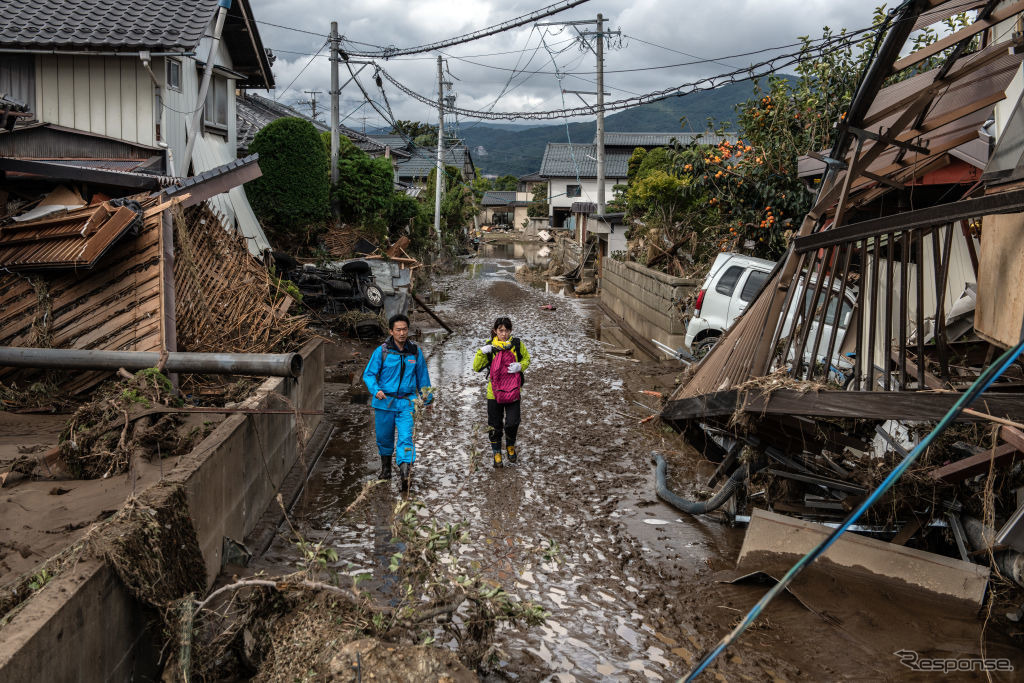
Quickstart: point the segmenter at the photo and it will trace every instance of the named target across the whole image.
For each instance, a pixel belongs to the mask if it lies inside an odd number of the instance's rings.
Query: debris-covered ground
[[[665,365],[610,355],[599,339],[603,319],[593,300],[566,297],[557,283],[524,284],[513,275],[522,260],[488,257],[486,245],[465,271],[433,282],[435,309],[457,331],[446,337],[425,318],[415,319],[437,393],[437,407],[424,414],[417,427],[418,461],[413,471],[412,494],[438,522],[466,522],[468,535],[459,558],[522,600],[536,601],[550,615],[541,627],[499,630],[492,664],[483,666],[486,678],[524,680],[671,679],[686,673],[690,664],[732,627],[765,588],[718,583],[734,567],[743,532],[706,517],[688,518],[660,503],[654,496],[650,450],[658,447],[670,456],[672,485],[682,488],[693,479],[694,453],[656,423],[637,424],[656,408],[656,401],[638,390],[665,387]],[[292,511],[297,533],[337,552],[329,567],[345,575],[371,574],[363,586],[383,601],[394,599],[394,554],[402,549],[389,528],[398,497],[397,482],[372,488],[356,501],[379,466],[372,430],[372,416],[358,378],[372,345],[338,349],[328,367],[327,410],[337,430]],[[854,629],[816,615],[792,599],[779,600],[715,666],[729,679],[895,677],[909,672],[892,653],[900,649],[898,634],[867,618],[850,622]],[[471,360],[497,315],[509,315],[534,359],[526,379],[518,466],[494,470],[485,436],[484,379],[471,373]],[[267,552],[247,571],[290,572],[304,561],[292,531],[285,527]],[[988,657],[1016,652],[1003,635],[989,633]],[[935,650],[959,655],[977,647],[978,637],[970,642],[936,642]],[[964,631],[981,634],[981,619]]]

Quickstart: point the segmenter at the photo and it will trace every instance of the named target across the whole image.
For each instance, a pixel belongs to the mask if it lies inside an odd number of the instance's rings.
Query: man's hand
[[[513,374],[521,372],[522,368],[521,364],[518,362],[512,362],[508,367],[508,373]]]
[[[489,344],[488,344],[481,347],[480,347],[479,351],[484,354],[490,354],[493,350],[491,345]]]
[[[376,399],[380,400],[384,399],[386,395],[385,394],[382,390],[378,390],[378,391],[375,395]]]

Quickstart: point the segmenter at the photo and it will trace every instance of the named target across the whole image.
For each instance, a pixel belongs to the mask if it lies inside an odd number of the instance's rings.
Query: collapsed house
[[[746,504],[819,521],[842,520],[958,400],[992,360],[1021,339],[1024,302],[1018,295],[1024,261],[1022,250],[1024,103],[1021,98],[1021,35],[1015,31],[1023,3],[957,1],[907,4],[887,31],[828,152],[801,161],[802,176],[821,174],[815,201],[759,295],[665,405],[661,417],[685,433],[718,465],[706,484],[749,477]],[[1013,490],[1021,484],[1020,462],[1024,460],[1024,371],[1014,363],[930,452],[872,515],[866,528],[896,543],[949,552],[971,562],[985,549],[1024,551],[1024,512]],[[900,56],[910,33],[967,10],[978,10],[974,23],[906,56]],[[724,506],[736,488],[712,499]],[[1019,567],[1009,574],[1021,582]]]

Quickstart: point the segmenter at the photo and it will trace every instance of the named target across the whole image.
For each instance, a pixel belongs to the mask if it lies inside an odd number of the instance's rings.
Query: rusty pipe
[[[115,371],[121,368],[134,371],[158,366],[162,355],[157,352],[116,351],[11,347],[0,347],[0,366],[46,369],[91,370],[104,370]],[[164,369],[169,373],[187,373],[268,376],[299,377],[302,371],[302,356],[297,353],[272,354],[230,353],[203,353],[169,352]]]

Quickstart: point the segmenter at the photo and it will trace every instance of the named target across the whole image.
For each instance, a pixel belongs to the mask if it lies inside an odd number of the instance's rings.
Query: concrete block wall
[[[655,339],[673,348],[682,347],[685,336],[685,327],[677,303],[696,293],[702,280],[674,277],[633,262],[621,262],[610,258],[603,260],[600,296],[602,302],[629,325],[635,333],[646,339]]]
[[[154,680],[158,656],[143,607],[130,595],[111,568],[103,562],[89,558],[53,579],[26,603],[21,611],[0,631],[0,681],[123,681]],[[224,536],[241,542],[256,524],[299,455],[294,414],[233,414],[221,423],[195,450],[183,457],[158,486],[179,483],[185,490],[204,560],[208,588],[220,570]],[[242,407],[323,410],[323,343],[317,339],[302,350],[304,365],[302,378],[268,378]],[[302,415],[309,436],[323,417],[318,415]]]

